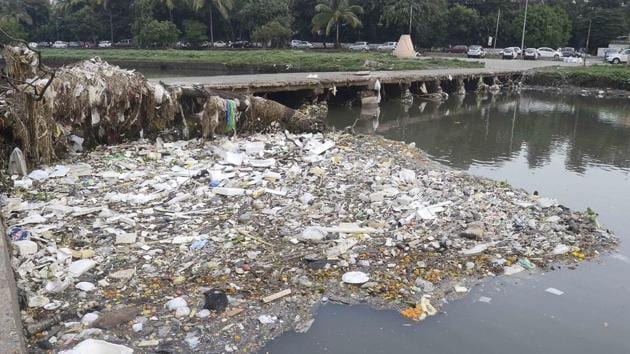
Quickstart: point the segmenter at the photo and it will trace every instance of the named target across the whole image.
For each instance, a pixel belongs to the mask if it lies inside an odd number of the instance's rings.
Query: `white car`
[[[523,54],[523,59],[526,60],[536,60],[540,57],[536,48],[526,48]]]
[[[112,46],[112,45],[111,41],[101,41],[98,43],[98,47],[101,48],[111,48]]]
[[[28,45],[30,48],[34,49],[38,48],[38,43],[34,42],[29,42]]]
[[[59,41],[55,41],[52,46],[52,48],[61,49],[68,48],[68,44],[67,42]]]
[[[297,40],[292,40],[290,44],[290,47],[293,49],[311,49],[314,47],[313,44],[307,41]]]
[[[485,58],[486,54],[486,53],[483,47],[478,45],[472,45],[468,47],[467,53],[467,57],[470,58]]]
[[[562,58],[562,54],[560,51],[547,47],[542,47],[537,49],[538,55],[541,58],[553,58],[553,60],[559,60]]]
[[[502,59],[516,59],[518,56],[518,52],[513,48],[515,47],[509,47],[504,49],[503,49],[500,54]]]
[[[518,47],[508,47],[506,48],[500,52],[500,55],[503,56],[503,52],[507,50],[511,50],[511,51],[515,57],[515,58],[521,55],[522,54],[522,50]]]
[[[630,54],[630,49],[624,49],[617,53],[608,55],[607,60],[609,63],[614,64],[626,63],[628,62],[628,58]]]
[[[358,41],[360,42],[355,42],[355,43],[349,46],[349,49],[353,51],[369,51],[370,49],[368,43],[363,41]]]
[[[377,51],[385,52],[389,52],[394,51],[397,45],[397,42],[386,42],[377,47]]]

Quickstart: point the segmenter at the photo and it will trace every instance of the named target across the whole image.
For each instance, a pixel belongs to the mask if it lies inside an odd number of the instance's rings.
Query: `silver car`
[[[377,51],[385,52],[389,52],[394,51],[397,45],[397,42],[387,42],[380,45],[377,47]]]
[[[311,49],[313,48],[313,44],[307,41],[297,40],[292,40],[290,44],[290,47],[293,49]]]
[[[467,57],[470,58],[484,58],[486,55],[484,48],[478,45],[472,45],[468,47],[467,53]]]
[[[355,42],[355,43],[349,46],[349,49],[353,51],[369,51],[370,49],[370,48],[367,42],[361,41],[357,42]]]

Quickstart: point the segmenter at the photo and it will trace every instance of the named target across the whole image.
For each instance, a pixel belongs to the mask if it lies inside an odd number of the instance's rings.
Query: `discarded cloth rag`
[[[235,101],[233,100],[226,100],[226,132],[236,132],[237,110],[237,106]]]

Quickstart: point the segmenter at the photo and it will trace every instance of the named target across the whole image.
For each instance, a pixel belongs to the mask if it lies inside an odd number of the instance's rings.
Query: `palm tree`
[[[312,20],[314,32],[318,31],[324,27],[326,36],[330,35],[332,28],[336,26],[336,36],[335,47],[339,48],[339,40],[340,26],[342,23],[347,24],[354,28],[361,26],[362,24],[357,15],[363,14],[363,8],[358,5],[350,5],[348,0],[330,0],[328,1],[322,0],[316,5],[315,10],[316,14]]]
[[[234,1],[232,0],[192,0],[192,5],[194,10],[198,11],[204,8],[207,8],[209,12],[209,20],[210,34],[212,46],[214,46],[213,19],[213,9],[216,8],[223,18],[227,19],[229,15],[229,11],[233,9]]]
[[[160,0],[169,11],[169,18],[171,22],[175,22],[173,20],[173,10],[175,6],[174,4],[174,0]]]
[[[98,5],[102,5],[104,10],[108,13],[109,17],[110,33],[110,40],[113,45],[114,40],[113,19],[113,15],[109,5],[110,5],[110,0],[95,0],[96,4]]]

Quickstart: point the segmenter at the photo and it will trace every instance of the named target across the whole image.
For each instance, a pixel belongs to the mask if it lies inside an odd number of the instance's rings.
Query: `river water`
[[[518,95],[504,95],[483,99],[472,96],[461,98],[453,97],[443,104],[416,101],[410,106],[394,100],[383,103],[379,112],[332,106],[329,116],[330,123],[339,128],[354,125],[355,132],[382,135],[387,138],[415,143],[433,159],[449,166],[477,175],[508,182],[513,186],[560,200],[565,205],[577,210],[593,209],[600,214],[600,220],[623,240],[619,252],[594,262],[585,262],[575,269],[565,268],[548,273],[526,274],[490,279],[474,287],[469,295],[443,307],[443,312],[421,323],[409,323],[396,312],[374,310],[364,306],[325,305],[320,308],[312,328],[305,334],[287,333],[268,344],[260,353],[286,354],[345,353],[485,353],[567,353],[630,353],[630,249],[624,241],[630,233],[630,100],[604,99],[562,96],[546,93],[529,92]],[[565,291],[561,297],[544,292],[549,286]],[[481,296],[492,298],[489,303],[478,301]]]

